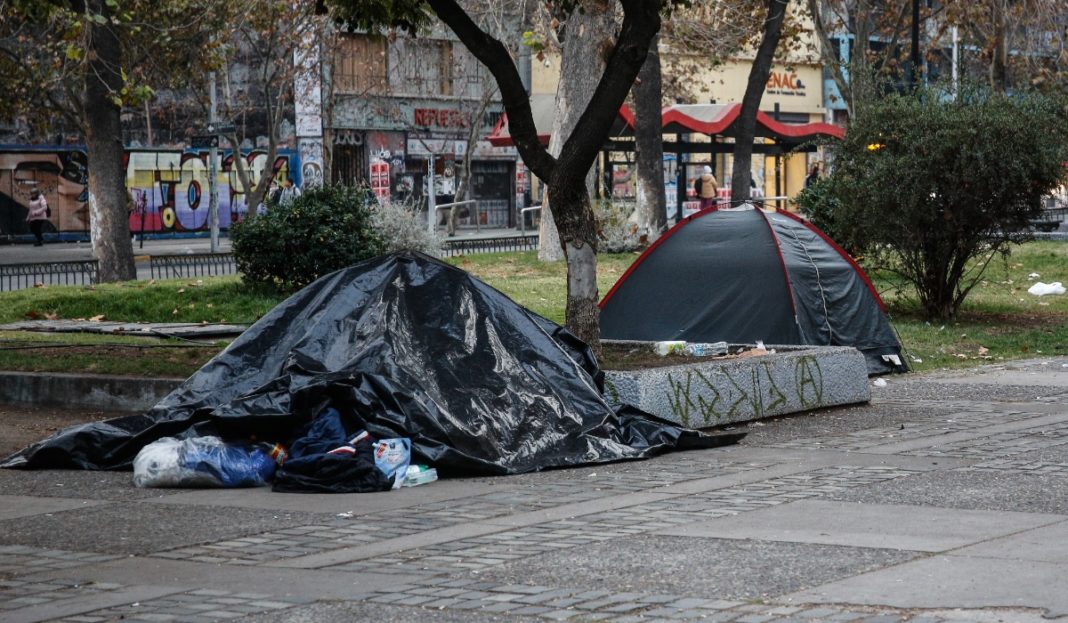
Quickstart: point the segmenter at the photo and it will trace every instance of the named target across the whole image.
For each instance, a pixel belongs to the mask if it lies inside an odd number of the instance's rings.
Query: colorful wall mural
[[[52,210],[51,231],[58,232],[62,238],[85,238],[88,234],[88,160],[83,147],[0,147],[0,235],[20,235],[29,233],[25,219],[31,189],[37,188],[45,195]],[[209,153],[207,149],[171,150],[129,149],[125,154],[127,188],[130,195],[129,226],[133,233],[164,234],[208,231]],[[218,189],[220,227],[225,230],[233,222],[242,220],[249,210],[238,178],[233,152],[220,150],[216,181]],[[252,150],[238,154],[247,163],[253,183],[257,183],[267,169],[279,184],[289,179],[297,186],[303,186],[301,159],[297,151],[285,149],[280,151],[268,168],[266,150]]]

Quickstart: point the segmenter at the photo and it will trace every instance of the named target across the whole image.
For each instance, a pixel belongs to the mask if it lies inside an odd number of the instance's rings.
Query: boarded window
[[[341,37],[335,52],[334,71],[334,87],[336,92],[347,94],[385,94],[388,86],[388,61],[386,51],[386,41],[384,37],[364,34],[348,34]]]
[[[389,47],[390,73],[390,86],[393,93],[414,96],[443,96],[453,95],[453,60],[452,45],[450,41],[406,38],[399,38]]]

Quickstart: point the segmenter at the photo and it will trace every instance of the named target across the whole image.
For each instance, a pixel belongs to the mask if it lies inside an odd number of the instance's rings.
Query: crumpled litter
[[[1066,290],[1063,286],[1061,282],[1055,282],[1048,284],[1041,282],[1037,282],[1028,289],[1028,293],[1036,296],[1053,295],[1058,295],[1065,294]]]

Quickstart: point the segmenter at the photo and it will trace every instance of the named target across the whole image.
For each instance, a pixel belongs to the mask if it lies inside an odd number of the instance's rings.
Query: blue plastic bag
[[[163,438],[144,447],[134,459],[134,483],[140,487],[242,487],[263,486],[269,483],[276,469],[286,458],[286,453],[280,444],[229,444],[214,436],[206,436],[187,439]]]
[[[411,444],[408,438],[382,439],[374,444],[374,458],[376,467],[388,477],[393,479],[393,489],[399,489],[403,484],[411,458]]]

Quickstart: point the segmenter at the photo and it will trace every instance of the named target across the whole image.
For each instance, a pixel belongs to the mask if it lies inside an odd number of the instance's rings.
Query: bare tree
[[[858,116],[857,104],[873,93],[878,75],[887,76],[900,70],[903,52],[900,43],[908,35],[911,0],[807,0],[825,67],[830,73],[846,105],[851,118]],[[847,62],[838,56],[839,47],[834,40],[835,35],[850,36],[852,47]],[[925,9],[922,15],[925,22],[930,16],[930,11]],[[873,41],[881,42],[878,50],[869,44]]]
[[[267,166],[258,180],[254,179],[248,165],[241,156],[243,124],[235,123],[234,131],[224,135],[234,154],[234,169],[250,210],[254,210],[263,200],[273,177],[273,165],[280,145],[283,122],[292,111],[294,78],[302,71],[319,71],[314,55],[324,39],[334,31],[326,28],[325,16],[316,15],[314,2],[277,2],[273,0],[253,0],[241,4],[228,23],[224,44],[228,52],[226,65],[227,85],[220,112],[223,118],[235,121],[254,117],[266,134]]]
[[[1065,23],[1065,6],[1062,0],[982,0],[967,2],[963,0],[950,0],[945,3],[946,18],[939,34],[943,39],[947,26],[958,26],[962,32],[961,43],[964,47],[977,50],[980,58],[986,65],[987,75],[991,89],[1003,93],[1013,86],[1064,87],[1068,82],[1068,36]]]

